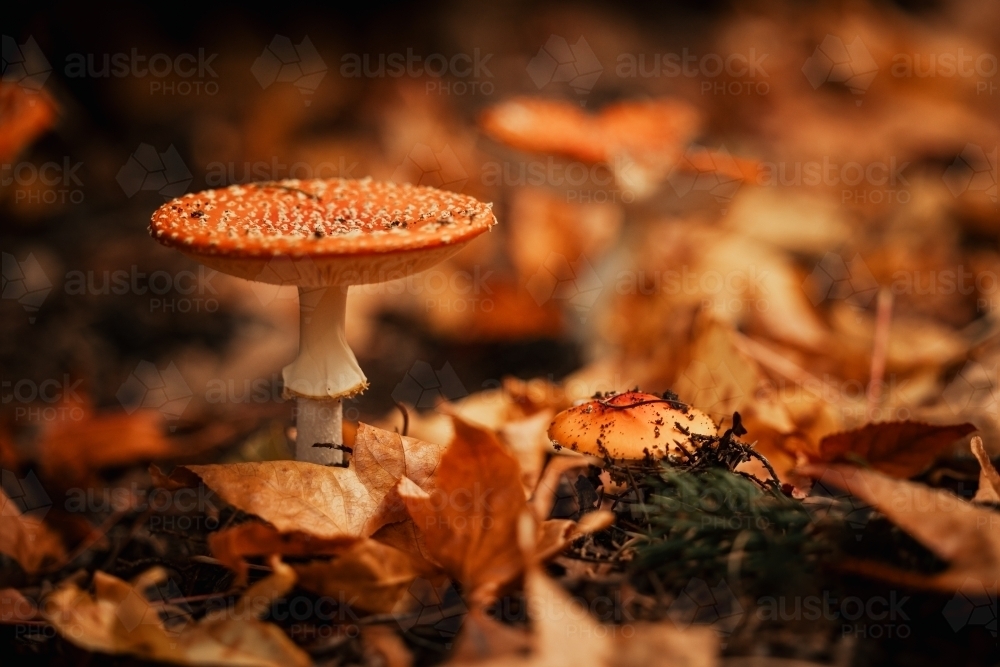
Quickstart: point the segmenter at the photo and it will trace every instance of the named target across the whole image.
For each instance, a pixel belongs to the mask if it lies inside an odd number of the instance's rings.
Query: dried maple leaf
[[[418,571],[410,557],[404,552],[369,538],[360,542],[333,560],[321,561],[292,565],[298,576],[299,585],[309,591],[335,599],[349,608],[356,608],[378,613],[387,613],[393,610],[409,586],[418,575]]]
[[[971,442],[971,449],[981,467],[979,487],[973,501],[1000,503],[1000,475],[992,463],[984,448],[981,437],[974,436]]]
[[[170,476],[171,483],[189,485],[200,479],[230,505],[266,520],[283,533],[301,532],[325,539],[369,536],[383,525],[406,519],[406,512],[401,501],[394,493],[395,484],[403,477],[410,479],[417,488],[430,485],[444,447],[361,424],[358,429],[353,457],[349,468],[336,468],[294,461],[182,466]]]
[[[922,484],[893,478],[875,471],[843,465],[811,465],[802,469],[803,473],[844,489],[857,498],[869,504],[951,566],[942,573],[931,575],[905,571],[873,561],[854,561],[845,565],[849,569],[897,583],[921,588],[951,591],[962,590],[969,582],[994,583],[1000,575],[1000,515],[964,500],[947,491],[930,488]]]
[[[454,417],[455,437],[441,460],[433,490],[429,493],[405,476],[399,481],[398,490],[414,523],[425,538],[427,547],[435,561],[451,576],[462,584],[471,602],[484,603],[494,598],[500,588],[523,571],[524,561],[517,539],[518,520],[526,506],[517,462],[492,433]]]
[[[840,461],[847,462],[852,458],[864,460],[873,468],[893,477],[906,479],[918,474],[927,468],[941,455],[949,450],[955,441],[976,430],[972,423],[942,426],[910,421],[871,423],[859,429],[833,434],[825,437],[820,441],[818,453],[809,453],[810,460],[817,463]]]
[[[182,628],[167,627],[160,618],[159,609],[144,596],[144,589],[162,580],[163,571],[151,571],[131,584],[102,572],[95,572],[93,596],[73,584],[63,585],[47,597],[42,609],[46,620],[67,640],[89,651],[111,654],[126,654],[149,660],[195,665],[206,664],[248,667],[307,667],[312,661],[277,626],[258,620],[257,614],[265,612],[273,599],[288,592],[294,584],[295,576],[290,567],[275,561],[273,565],[275,573],[248,589],[235,607],[196,623],[188,621]]]
[[[248,522],[234,527],[218,531],[209,535],[208,540],[209,546],[214,556],[237,574],[236,585],[245,585],[249,569],[246,561],[246,557],[279,555],[308,556],[336,555],[343,552],[356,542],[357,538],[351,537],[320,538],[310,534],[298,531],[283,533],[270,524],[259,522]]]
[[[16,560],[27,573],[31,574],[51,568],[65,561],[67,555],[60,537],[45,525],[40,518],[24,514],[15,502],[0,487],[0,553],[4,553]]]

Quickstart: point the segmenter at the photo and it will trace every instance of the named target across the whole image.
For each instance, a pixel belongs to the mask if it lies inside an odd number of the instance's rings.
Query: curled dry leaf
[[[981,466],[981,470],[978,489],[974,500],[978,502],[987,502],[1000,503],[1000,475],[992,463],[984,448],[981,437],[975,436],[971,442],[971,450]]]
[[[826,484],[841,487],[857,498],[869,504],[951,566],[942,573],[929,575],[905,571],[873,561],[857,561],[846,564],[849,569],[897,583],[920,588],[953,591],[961,590],[970,583],[993,584],[1000,574],[1000,514],[968,502],[947,491],[930,488],[922,484],[896,479],[875,471],[843,465],[810,465],[800,471]]]
[[[500,588],[523,571],[524,560],[517,541],[517,523],[526,505],[517,462],[505,449],[493,433],[454,417],[455,437],[442,458],[436,476],[433,490],[429,494],[406,476],[399,481],[398,490],[415,525],[423,535],[432,557],[451,576],[462,584],[471,602],[481,604],[494,599]]]
[[[294,461],[182,466],[170,476],[171,484],[192,485],[194,476],[202,481],[230,505],[267,521],[283,533],[301,532],[323,539],[368,537],[382,526],[406,518],[406,510],[392,489],[405,476],[418,488],[430,485],[444,447],[361,424],[358,430],[353,457],[349,468],[336,468]]]
[[[17,503],[13,500],[0,487],[0,552],[11,557],[19,563],[26,573],[32,574],[51,568],[65,561],[67,555],[60,537],[44,524],[40,518],[23,514]]]
[[[256,556],[286,555],[295,556],[311,556],[336,555],[348,549],[355,543],[357,538],[349,537],[320,538],[308,533],[297,531],[283,533],[270,524],[259,522],[249,522],[230,528],[221,530],[209,535],[208,540],[209,546],[214,556],[237,574],[236,585],[245,585],[249,571],[246,558]]]
[[[144,589],[163,579],[162,571],[148,573],[132,584],[102,572],[95,572],[93,596],[72,583],[62,586],[47,597],[42,611],[46,619],[67,640],[89,651],[120,655],[131,655],[143,659],[179,664],[254,667],[307,667],[312,661],[277,626],[257,620],[276,596],[285,595],[294,583],[294,574],[289,567],[275,562],[275,573],[248,590],[236,607],[196,623],[188,621],[181,627],[167,627],[160,618],[159,609],[144,596]]]
[[[393,610],[417,575],[418,570],[413,561],[405,552],[371,539],[359,542],[341,555],[334,559],[293,565],[297,575],[299,585],[309,591],[338,600],[349,608],[356,608],[375,613],[387,613]]]
[[[848,462],[853,458],[864,460],[873,468],[890,476],[904,479],[912,477],[925,470],[940,456],[948,451],[956,440],[976,430],[972,423],[942,426],[910,421],[871,423],[859,429],[828,435],[820,441],[818,452],[809,454],[812,461],[817,463],[834,462]]]

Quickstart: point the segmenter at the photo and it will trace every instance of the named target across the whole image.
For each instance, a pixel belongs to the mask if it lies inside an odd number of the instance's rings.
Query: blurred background
[[[1000,282],[997,146],[1000,139],[1000,4],[988,0],[802,3],[759,0],[746,2],[612,3],[356,3],[343,9],[315,4],[255,13],[236,4],[198,7],[19,3],[5,11],[0,131],[3,285],[0,312],[4,468],[35,460],[50,468],[76,465],[54,434],[75,434],[78,451],[99,442],[84,425],[117,428],[116,416],[150,414],[169,439],[148,458],[207,456],[249,459],[283,456],[293,405],[281,399],[280,370],[296,354],[297,293],[215,273],[148,238],[147,221],[161,203],[186,192],[250,182],[298,178],[362,177],[434,185],[492,202],[500,225],[447,263],[420,276],[351,289],[348,338],[372,386],[345,406],[347,419],[399,427],[407,407],[418,435],[434,438],[434,406],[504,388],[519,400],[560,404],[611,389],[671,390],[723,421],[738,409],[759,446],[783,472],[828,433],[884,420],[971,421],[991,435],[997,431]],[[135,455],[107,449],[99,465],[130,464]]]

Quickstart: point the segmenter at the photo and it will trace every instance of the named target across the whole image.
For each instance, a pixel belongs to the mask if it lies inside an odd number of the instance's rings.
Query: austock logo
[[[0,470],[0,483],[4,493],[17,509],[19,515],[41,520],[52,506],[53,503],[33,471],[29,471],[23,478],[19,478],[14,471],[6,470]]]
[[[862,539],[862,532],[871,519],[873,507],[853,496],[847,490],[849,480],[839,471],[828,469],[815,482],[808,497],[803,501],[817,519],[822,520],[829,516],[841,517],[854,532],[854,536],[857,542]]]
[[[593,50],[582,35],[572,46],[563,36],[551,35],[535,56],[529,61],[526,72],[539,90],[552,83],[566,83],[579,95],[587,94],[592,90],[603,71],[603,67]]]
[[[988,585],[979,580],[967,579],[949,602],[945,606],[942,612],[952,629],[957,632],[967,627],[981,627],[991,634],[994,638],[998,638],[998,585],[996,581]]]
[[[978,361],[969,360],[945,388],[943,398],[954,414],[960,415],[973,413],[991,415],[995,421],[1000,417],[1000,387],[998,387],[998,370],[996,364],[989,368]]]
[[[988,154],[983,147],[968,143],[963,150],[943,173],[942,177],[951,194],[957,198],[964,193],[972,191],[982,191],[996,204],[998,200],[998,147],[994,147]]]
[[[682,197],[692,192],[702,191],[710,194],[717,202],[722,203],[731,201],[742,184],[739,166],[723,144],[718,150],[708,151],[696,146],[689,148],[680,162],[668,174],[667,179],[678,196]]]
[[[742,606],[724,579],[720,579],[714,586],[710,586],[705,580],[693,577],[669,606],[668,615],[675,625],[683,629],[695,624],[709,625],[719,634],[724,647],[726,640],[741,623],[745,614]]]
[[[127,197],[131,198],[140,191],[155,191],[167,200],[184,194],[193,179],[192,174],[183,161],[178,151],[171,143],[165,152],[158,152],[154,146],[142,142],[117,173],[116,179]]]
[[[409,183],[461,192],[468,180],[468,174],[454,151],[449,145],[445,145],[438,153],[427,144],[416,144],[404,160],[393,172],[391,180],[396,183]]]
[[[711,368],[704,360],[693,359],[678,379],[678,391],[690,399],[691,404],[708,413],[717,419],[730,418],[742,401],[745,393],[729,365],[723,362]]]
[[[879,284],[862,258],[858,253],[848,262],[839,254],[827,252],[806,279],[803,286],[812,303],[815,307],[827,300],[845,300],[862,307],[868,306],[879,290]]]
[[[391,613],[402,631],[409,632],[417,626],[429,626],[443,639],[447,640],[450,648],[450,641],[459,633],[468,610],[460,594],[450,581],[441,586],[436,586],[425,578],[418,577],[411,583],[406,592]]]
[[[309,97],[315,93],[327,72],[327,66],[308,36],[304,36],[298,45],[293,44],[290,38],[277,34],[254,62],[251,68],[252,73],[262,88],[266,89],[275,83],[291,83],[303,94],[305,106],[312,104]]]
[[[424,361],[417,361],[403,379],[394,389],[391,395],[394,402],[411,405],[418,409],[433,409],[441,402],[452,402],[467,396],[468,392],[450,363],[446,362],[438,371],[434,371],[431,365]]]
[[[33,324],[36,320],[36,315],[44,301],[52,290],[52,284],[34,255],[29,253],[24,260],[18,261],[14,255],[5,252],[0,254],[0,265],[2,265],[2,287],[0,287],[0,298],[17,301],[28,314],[29,323]]]
[[[551,253],[545,261],[526,283],[526,289],[537,304],[541,306],[551,300],[563,301],[576,312],[581,322],[584,321],[600,296],[604,286],[599,276],[585,256],[581,255],[575,262],[570,262],[564,255]]]
[[[828,34],[802,66],[802,70],[813,89],[817,89],[826,82],[843,84],[854,94],[859,96],[864,94],[878,72],[879,67],[858,35],[848,44],[840,37]],[[859,106],[863,103],[858,98],[855,103]]]
[[[179,419],[192,397],[193,393],[174,363],[170,363],[161,371],[152,362],[141,361],[115,394],[127,414],[131,414],[140,408],[159,410],[164,417],[170,420]]]
[[[3,35],[0,39],[0,45],[2,52],[2,81],[16,84],[29,92],[36,93],[41,90],[52,71],[51,65],[33,37],[29,36],[20,46],[13,37]]]
[[[130,590],[126,597],[115,607],[115,614],[123,629],[130,633],[142,625],[151,625],[163,629],[169,638],[176,638],[192,621],[192,609],[183,599],[182,591],[172,578],[160,583],[153,584],[143,589],[144,596],[135,590]]]

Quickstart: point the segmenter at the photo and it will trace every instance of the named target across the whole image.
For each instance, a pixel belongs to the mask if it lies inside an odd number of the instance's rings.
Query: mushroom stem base
[[[332,446],[340,447],[343,443],[342,418],[342,403],[339,399],[331,400],[317,400],[309,398],[299,397],[297,401],[296,429],[297,431],[295,453],[296,460],[326,465],[341,464],[343,460],[343,451]],[[327,446],[313,446],[318,443]]]

